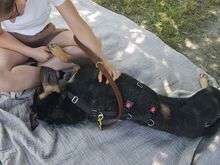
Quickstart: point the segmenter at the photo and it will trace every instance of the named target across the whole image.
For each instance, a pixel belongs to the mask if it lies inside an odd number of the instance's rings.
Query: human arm
[[[112,76],[114,80],[118,78],[120,76],[120,72],[109,63],[102,50],[102,48],[101,44],[98,40],[94,34],[91,29],[85,21],[81,18],[76,9],[70,0],[64,0],[66,1],[62,4],[56,7],[59,12],[69,26],[75,36],[85,45],[89,48],[95,53],[102,59],[104,64],[108,71]],[[98,76],[99,81],[101,82],[102,80],[102,76],[101,71]]]
[[[0,25],[0,47],[6,49],[10,50],[15,51],[21,54],[34,59],[40,62],[44,62],[48,60],[52,55],[49,52],[48,48],[44,46],[36,48],[32,48],[24,44],[18,40],[13,36],[9,33],[3,30]]]

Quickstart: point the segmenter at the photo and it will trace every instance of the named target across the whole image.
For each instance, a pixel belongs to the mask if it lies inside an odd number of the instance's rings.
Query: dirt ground
[[[185,41],[185,45],[186,47],[180,52],[185,55],[195,64],[206,71],[206,72],[212,76],[220,83],[220,16],[220,6],[215,6],[213,9],[212,13],[218,17],[208,20],[207,20],[206,24],[205,22],[201,28],[204,31],[200,34],[196,34],[198,35],[193,34],[186,39]]]

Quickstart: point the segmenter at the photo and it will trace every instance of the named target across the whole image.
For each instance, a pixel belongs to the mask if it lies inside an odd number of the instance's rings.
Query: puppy
[[[176,98],[159,95],[147,86],[126,74],[122,73],[116,83],[121,92],[123,98],[124,108],[123,114],[121,118],[123,120],[127,119],[152,128],[168,132],[176,135],[194,138],[200,136],[213,134],[218,129],[220,122],[220,91],[213,87],[206,87],[188,98]],[[110,86],[104,83],[99,83],[97,79],[98,71],[93,64],[86,63],[80,64],[80,68],[76,74],[70,78],[72,81],[64,80],[67,82],[63,85],[61,93],[55,91],[51,92],[46,96],[40,99],[39,95],[42,95],[42,89],[37,91],[36,91],[32,108],[34,112],[38,115],[38,119],[57,124],[75,124],[87,119],[93,121],[97,121],[99,114],[103,114],[104,119],[114,119],[117,115],[117,101],[113,92]],[[53,70],[47,68],[47,72],[56,72]],[[54,74],[55,77],[58,74]]]

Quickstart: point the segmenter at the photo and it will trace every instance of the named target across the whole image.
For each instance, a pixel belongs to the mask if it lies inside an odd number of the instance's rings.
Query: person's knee
[[[3,68],[8,69],[6,70],[11,70],[13,67],[26,62],[28,59],[29,58],[17,52],[1,48],[0,49],[0,69]]]
[[[14,87],[13,82],[10,78],[9,75],[9,73],[7,73],[4,71],[0,69],[0,92],[8,92],[13,90],[13,85]]]
[[[72,63],[66,63],[61,60],[57,58],[51,58],[51,59],[44,63],[38,63],[39,68],[40,67],[42,66],[51,68],[57,71],[70,68],[74,66],[74,64]]]
[[[70,55],[71,55],[76,58],[88,58],[88,57],[85,53],[85,52],[81,50],[78,46],[65,46],[67,47],[63,47],[63,50]]]

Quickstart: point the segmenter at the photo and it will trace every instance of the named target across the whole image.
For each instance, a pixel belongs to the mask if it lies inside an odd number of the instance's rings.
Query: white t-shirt
[[[34,35],[40,32],[49,22],[50,15],[51,9],[51,2],[54,6],[58,6],[62,4],[66,0],[27,0],[23,15],[16,17],[16,21],[13,23],[8,20],[1,22],[2,28],[5,30],[3,31],[11,32],[15,32],[20,34],[29,35]]]

